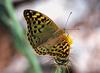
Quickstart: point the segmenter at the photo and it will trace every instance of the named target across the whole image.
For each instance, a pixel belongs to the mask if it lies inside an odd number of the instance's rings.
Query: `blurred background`
[[[30,63],[34,62],[29,60],[33,58],[27,58],[24,50],[24,52],[23,53],[24,48],[26,48],[24,44],[20,44],[20,43],[27,42],[26,31],[27,30],[26,25],[27,25],[25,20],[23,16],[23,12],[25,9],[29,9],[38,11],[43,13],[49,17],[61,28],[71,29],[75,29],[79,28],[81,30],[66,30],[71,36],[73,40],[73,44],[71,48],[70,59],[73,65],[72,69],[73,71],[73,73],[100,73],[100,0],[0,0],[0,73],[37,73],[33,71],[32,66],[33,64]],[[36,58],[36,62],[38,61],[43,72],[44,73],[52,73],[56,66],[51,58],[47,56],[42,56],[34,55],[36,56],[32,59],[35,60]],[[68,18],[68,16],[70,13],[71,11],[72,13],[67,23],[66,27],[64,27]],[[32,48],[29,44],[25,45],[28,46],[27,49]],[[29,54],[28,57],[30,57]],[[11,4],[11,8],[10,6]]]

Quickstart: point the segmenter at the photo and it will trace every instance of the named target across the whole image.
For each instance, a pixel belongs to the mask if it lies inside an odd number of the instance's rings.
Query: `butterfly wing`
[[[51,37],[53,36],[53,32],[54,34],[59,28],[57,26],[50,18],[43,14],[37,11],[31,10],[24,10],[24,16],[27,22],[28,34],[27,32],[28,39],[30,42],[30,43],[33,47],[34,48],[38,47],[39,45],[45,42]]]
[[[54,57],[55,61],[58,65],[63,65],[67,62],[68,58],[67,60],[70,50],[70,45],[72,44],[72,40],[71,40],[69,35],[66,35],[64,31],[61,29],[57,27],[57,26],[50,18],[43,14],[37,11],[31,10],[24,10],[24,16],[27,22],[27,26],[28,30],[27,34],[28,38],[29,41],[32,46],[39,55],[44,55],[49,54],[49,55]]]

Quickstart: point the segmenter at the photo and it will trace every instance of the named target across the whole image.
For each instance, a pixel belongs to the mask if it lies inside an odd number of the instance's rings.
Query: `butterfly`
[[[33,10],[27,9],[25,10],[24,10],[23,14],[25,19],[27,23],[27,30],[28,28],[27,35],[28,39],[31,45],[37,54],[42,55],[48,55],[53,57],[55,61],[58,65],[65,65],[69,59],[70,48],[72,43],[72,41],[71,37],[67,34],[66,34],[64,30],[58,27],[49,17],[44,14],[43,14],[40,12]]]

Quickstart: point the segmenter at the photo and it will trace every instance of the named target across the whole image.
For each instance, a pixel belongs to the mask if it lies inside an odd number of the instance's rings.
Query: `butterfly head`
[[[59,65],[67,65],[69,62],[69,58],[68,57],[66,58],[54,58],[56,63]]]

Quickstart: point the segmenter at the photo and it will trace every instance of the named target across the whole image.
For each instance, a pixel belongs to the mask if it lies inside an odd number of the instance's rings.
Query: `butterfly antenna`
[[[68,21],[72,13],[71,11],[70,13],[64,26],[65,26],[64,29],[65,32],[66,30],[66,26],[68,25]],[[68,36],[69,34],[67,30]]]

